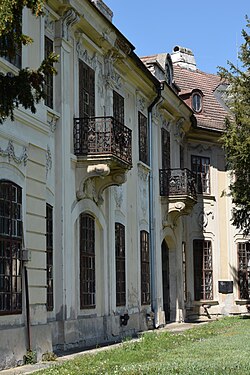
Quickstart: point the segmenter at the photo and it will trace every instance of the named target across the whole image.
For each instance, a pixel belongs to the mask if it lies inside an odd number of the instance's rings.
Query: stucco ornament
[[[143,217],[146,217],[148,213],[148,181],[149,171],[143,167],[139,165],[138,166],[138,174],[139,180],[140,200],[140,205],[142,212]]]
[[[114,189],[114,195],[116,206],[116,208],[120,210],[124,199],[123,192],[123,187],[121,186],[115,186]]]
[[[78,22],[80,18],[78,14],[74,9],[70,8],[63,14],[61,21],[62,31],[61,29],[62,34],[62,38],[66,39],[68,42],[70,39],[70,30],[74,24]]]
[[[49,145],[47,145],[46,158],[46,178],[48,175],[49,170],[51,170],[52,166],[52,157]]]
[[[120,90],[124,83],[123,79],[121,77],[116,71],[114,67],[115,62],[116,62],[119,57],[116,51],[111,50],[105,55],[104,62],[104,78],[103,76],[104,81],[112,87]]]
[[[13,141],[9,140],[7,148],[5,150],[0,147],[0,156],[4,157],[8,157],[9,162],[11,162],[12,159],[16,164],[21,164],[23,161],[24,166],[26,166],[28,157],[28,151],[27,147],[24,146],[22,152],[20,156],[16,156]]]
[[[44,22],[46,31],[52,35],[56,34],[55,33],[55,19],[53,18],[52,17],[51,13],[47,10],[49,9],[45,9],[44,14],[45,12],[44,18]]]
[[[182,143],[185,136],[185,132],[183,128],[184,122],[184,118],[180,117],[177,121],[174,128],[175,129],[174,136],[177,142],[180,144]]]

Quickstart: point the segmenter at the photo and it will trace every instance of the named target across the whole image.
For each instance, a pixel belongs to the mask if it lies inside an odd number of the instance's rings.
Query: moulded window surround
[[[199,156],[195,155],[191,155],[191,171],[194,173],[196,181],[196,185],[197,193],[200,194],[204,193],[206,194],[210,194],[210,158],[208,157]]]
[[[202,111],[202,104],[203,106],[202,99],[202,95],[198,92],[194,92],[192,95],[191,101],[192,99],[192,109],[196,112],[198,113]]]
[[[149,233],[146,231],[142,230],[141,232],[140,230],[140,238],[141,260],[141,303],[142,305],[146,305],[150,304],[150,265],[149,244]]]
[[[95,274],[95,218],[88,214],[81,214],[80,217],[80,309],[91,309],[95,308],[96,289]]]
[[[23,234],[22,227],[22,189],[17,185],[9,181],[2,180],[0,183],[0,315],[17,314],[22,313],[22,238]]]
[[[47,274],[47,309],[48,311],[52,311],[54,306],[53,285],[53,207],[48,204],[46,204],[46,252]]]
[[[126,304],[126,256],[125,249],[125,226],[119,223],[115,223],[115,248],[116,270],[116,306],[125,306]]]
[[[250,297],[250,242],[243,242],[237,244],[238,258],[238,277],[239,297],[241,299],[249,299]]]
[[[213,273],[212,254],[212,250],[211,241],[205,240],[193,240],[193,251],[194,273],[194,295],[195,301],[204,300],[213,300]]]

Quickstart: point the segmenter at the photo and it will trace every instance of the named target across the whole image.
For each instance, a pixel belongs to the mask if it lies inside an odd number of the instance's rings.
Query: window
[[[87,214],[82,214],[80,217],[80,308],[83,309],[95,308],[95,219],[91,215]]]
[[[14,314],[22,312],[22,248],[22,192],[20,187],[8,181],[0,181],[0,314]]]
[[[52,312],[54,303],[53,302],[53,207],[48,204],[46,204],[46,254],[47,276],[47,310]]]
[[[94,117],[95,115],[95,71],[92,69],[86,64],[81,60],[79,60],[79,116],[80,118],[89,117]]]
[[[120,123],[120,124],[124,124],[124,98],[115,91],[113,91],[113,115],[114,119]]]
[[[201,94],[200,94],[196,92],[192,96],[192,109],[196,112],[201,112],[202,108],[202,98]]]
[[[18,42],[12,39],[15,32],[15,31],[8,34],[0,37],[0,56],[15,66],[20,69],[22,64],[22,45],[17,43]],[[18,28],[20,23],[21,26],[22,20],[22,16],[20,15],[15,14],[15,18],[13,24],[16,30],[15,24]]]
[[[238,243],[237,248],[238,246],[238,276],[239,294],[239,298],[242,299],[249,299],[250,297],[250,242],[246,242],[244,243]]]
[[[119,223],[115,223],[115,244],[116,266],[116,305],[118,306],[122,306],[126,305],[126,285],[125,262],[125,226]]]
[[[45,77],[45,95],[46,93],[45,100],[45,105],[51,108],[53,108],[53,74],[46,74]],[[53,51],[53,41],[47,37],[45,37],[45,58],[47,58]]]
[[[183,286],[183,290],[184,302],[188,301],[187,300],[187,274],[186,257],[186,243],[184,242],[182,242],[182,268]]]
[[[206,157],[196,156],[191,155],[191,169],[194,174],[195,174],[196,182],[197,193],[201,194],[204,193],[210,194],[210,158]]]
[[[213,279],[212,258],[212,254],[211,241],[201,240],[194,240],[193,245],[194,267],[194,295],[196,301],[203,300],[213,300]]]
[[[139,134],[139,160],[145,163],[145,164],[149,164],[148,142],[148,127],[147,118],[140,112],[138,112],[138,116]]]
[[[141,305],[145,305],[150,303],[150,265],[149,258],[150,260],[149,251],[149,236],[148,232],[144,231],[140,231],[140,238],[141,260]]]
[[[162,168],[165,169],[170,169],[171,164],[170,163],[170,135],[168,131],[166,129],[162,128],[161,131],[162,153]]]

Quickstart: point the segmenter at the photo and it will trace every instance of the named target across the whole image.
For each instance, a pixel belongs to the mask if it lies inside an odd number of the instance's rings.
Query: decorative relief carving
[[[116,208],[120,210],[123,202],[123,187],[121,186],[115,186],[114,189],[114,195],[116,206]]]
[[[52,114],[48,114],[47,119],[47,123],[49,126],[51,133],[54,133],[56,129],[57,119],[58,121],[58,116]]]
[[[129,55],[131,51],[131,49],[129,45],[124,40],[120,38],[116,38],[115,45],[115,47],[121,50],[124,54]]]
[[[14,147],[13,142],[14,141],[9,140],[6,150],[3,150],[0,146],[0,156],[4,157],[8,157],[10,163],[12,158],[14,162],[18,164],[21,164],[23,161],[24,166],[26,166],[28,157],[28,152],[27,147],[23,147],[23,150],[20,156],[16,156]]]
[[[212,221],[214,218],[213,211],[207,211],[201,210],[198,216],[198,224],[200,228],[201,229],[205,230],[205,229],[208,225],[208,216],[211,215],[211,216]]]
[[[109,84],[112,87],[118,89],[119,89],[123,86],[124,82],[120,75],[116,72],[114,68],[114,64],[116,61],[118,57],[116,53],[113,51],[111,51],[105,56],[104,61],[104,79],[108,85]]]
[[[175,130],[174,134],[176,141],[180,144],[182,143],[185,136],[185,132],[183,128],[184,120],[185,122],[184,118],[180,117],[177,121],[174,128]]]
[[[188,148],[196,151],[197,153],[202,154],[204,152],[210,152],[212,151],[211,146],[210,146],[203,144],[193,144],[195,145],[189,144]]]
[[[55,19],[53,18],[52,17],[51,13],[47,10],[49,9],[45,9],[44,24],[45,22],[45,30],[49,33],[53,35],[55,34]]]
[[[80,18],[78,14],[74,9],[71,8],[67,10],[62,17],[62,25],[61,23],[62,28],[61,33],[62,31],[62,38],[63,38],[69,41],[70,37],[70,28],[72,28],[74,24],[78,22]]]
[[[148,193],[149,195],[148,188],[148,184],[149,170],[139,165],[138,166],[138,174],[139,180],[140,200],[140,204],[143,216],[145,217],[148,213],[148,199],[149,201]]]
[[[52,157],[51,152],[49,146],[50,145],[47,145],[46,158],[46,178],[50,169],[51,171],[52,165]]]
[[[146,101],[144,97],[140,96],[140,95],[138,92],[136,97],[137,101],[137,107],[141,112],[145,112],[144,111],[146,108]]]

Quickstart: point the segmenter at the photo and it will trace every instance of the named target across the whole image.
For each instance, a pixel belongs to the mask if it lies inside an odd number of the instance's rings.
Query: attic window
[[[192,99],[192,109],[196,112],[201,112],[202,108],[202,97],[200,93],[195,92],[194,94],[193,92]]]

